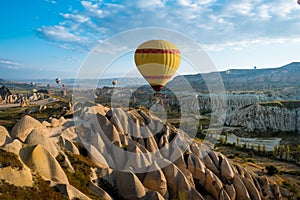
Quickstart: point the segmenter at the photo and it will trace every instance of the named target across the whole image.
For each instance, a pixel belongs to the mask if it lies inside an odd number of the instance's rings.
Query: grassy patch
[[[13,154],[15,153],[8,152],[2,149],[0,149],[0,164],[2,168],[7,167],[9,166],[13,168],[17,168],[21,170],[23,167],[22,163],[20,161],[17,156],[17,155]]]
[[[0,199],[6,199],[23,200],[27,199],[42,200],[58,200],[67,199],[67,198],[53,188],[49,186],[49,184],[44,180],[40,177],[39,176],[35,178],[34,183],[35,187],[18,187],[5,182],[1,180],[0,181]]]
[[[90,181],[91,167],[96,167],[89,159],[81,155],[74,155],[70,153],[67,153],[69,159],[76,173],[72,173],[65,169],[64,170],[66,174],[71,185],[72,185],[82,192],[88,196],[93,199],[101,200],[101,198],[93,193],[89,188],[88,185]],[[99,186],[115,199],[121,199],[121,198],[118,194],[117,189],[112,186],[105,180],[100,178],[99,182]],[[61,158],[59,161],[62,162]]]

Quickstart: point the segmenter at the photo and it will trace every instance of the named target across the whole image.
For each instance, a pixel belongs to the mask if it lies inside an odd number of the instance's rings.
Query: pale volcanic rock
[[[63,194],[69,198],[67,199],[78,199],[91,200],[88,196],[83,193],[73,186],[69,184],[63,184],[59,183],[61,184],[57,184],[56,183],[55,188],[58,190]]]
[[[231,183],[231,185],[226,185],[228,184],[224,185],[224,189],[225,189],[227,193],[231,200],[232,198],[233,200],[236,199],[236,192],[234,187]]]
[[[59,136],[59,141],[58,143],[64,150],[69,151],[75,155],[79,155],[80,153],[77,147],[69,140],[61,136]]]
[[[162,171],[162,170],[159,169],[159,170],[147,172],[145,177],[143,181],[143,185],[148,189],[153,190],[159,192],[162,196],[166,197],[167,193],[168,195],[167,181]]]
[[[24,166],[20,169],[10,167],[0,168],[0,179],[4,180],[10,184],[17,186],[24,187],[24,186],[31,187],[33,186],[33,182],[32,175],[30,169]]]
[[[10,132],[11,137],[15,138],[19,138],[22,142],[24,142],[26,138],[34,128],[42,127],[42,124],[37,120],[27,115],[21,119],[21,120],[16,123],[12,129],[11,134]]]
[[[261,198],[259,192],[256,188],[254,184],[249,178],[243,177],[241,178],[245,186],[246,187],[250,197],[251,197],[252,200],[261,200]]]
[[[146,195],[146,191],[143,185],[135,174],[131,172],[125,172],[117,171],[115,172],[116,180],[116,185],[121,196],[126,199],[131,200],[136,200]]]
[[[205,171],[205,183],[204,187],[206,191],[210,194],[216,199],[218,199],[220,191],[222,190],[223,186],[222,182],[219,179],[213,172],[206,168]]]
[[[152,199],[159,200],[165,200],[165,199],[161,194],[156,191],[148,190],[150,191],[147,191],[145,196],[140,199],[143,200],[148,200]]]
[[[251,199],[247,190],[247,189],[244,184],[240,177],[236,175],[233,180],[233,185],[235,189],[236,193],[236,199],[250,200]]]
[[[54,128],[58,127],[59,125],[60,127],[60,121],[58,119],[54,118],[52,118],[51,121],[51,126]]]
[[[2,148],[7,151],[15,154],[18,155],[23,146],[23,144],[20,140],[16,139],[15,139],[10,143],[8,143],[4,146]]]
[[[113,199],[107,192],[97,185],[92,182],[89,182],[88,185],[89,189],[103,200],[113,200]]]
[[[120,140],[119,135],[116,128],[112,125],[106,117],[99,114],[97,114],[97,118],[99,123],[101,127],[101,128],[106,136],[112,143],[117,142],[119,142],[121,144]]]
[[[228,159],[224,158],[221,163],[221,178],[223,178],[227,180],[231,180],[234,178],[234,174],[235,175],[233,170],[230,164],[229,163],[230,161]]]
[[[5,127],[4,127],[0,125],[0,147],[3,146],[8,143],[12,140],[8,132]]]
[[[48,137],[49,133],[47,129],[41,128],[34,128],[31,132],[27,137],[24,143],[30,145],[37,145],[37,144],[41,145],[54,157],[56,157],[58,154],[58,150],[55,144],[52,139]]]
[[[37,172],[43,177],[47,179],[55,182],[68,184],[69,183],[67,178],[64,172],[59,164],[56,160],[43,146],[38,144],[39,145],[24,147],[26,148],[21,149],[20,154],[20,156],[23,162],[31,169]]]
[[[206,167],[209,169],[215,174],[219,177],[220,177],[220,170],[218,168],[211,159],[211,157],[207,155],[206,157],[205,155],[205,159],[204,159]]]

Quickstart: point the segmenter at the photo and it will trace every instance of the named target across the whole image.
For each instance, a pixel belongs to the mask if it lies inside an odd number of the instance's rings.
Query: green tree
[[[298,162],[300,162],[300,145],[298,145],[298,150],[297,148],[298,156]]]
[[[264,144],[263,146],[263,155],[265,156],[267,152],[266,146]]]
[[[290,147],[291,146],[287,145],[285,151],[286,155],[285,153],[285,159],[288,160],[289,158],[290,151]]]
[[[281,145],[280,146],[280,150],[279,155],[280,159],[283,159],[283,154],[285,149],[285,145],[283,144]]]
[[[228,140],[228,132],[226,132],[225,135],[225,144],[227,144]]]
[[[261,151],[261,144],[258,144],[257,147],[258,155]]]
[[[278,145],[275,145],[273,149],[273,155],[276,159],[278,152]]]

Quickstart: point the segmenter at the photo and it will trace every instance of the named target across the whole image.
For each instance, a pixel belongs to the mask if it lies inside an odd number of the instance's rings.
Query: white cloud
[[[141,0],[137,1],[137,6],[140,8],[151,8],[151,9],[155,7],[162,7],[164,6],[164,2],[160,0],[150,0],[142,1],[144,0]]]
[[[294,38],[299,34],[300,8],[297,3],[291,0],[279,0],[275,1],[267,0],[181,0],[122,0],[114,1],[98,0],[91,1],[85,0],[81,2],[82,10],[70,10],[66,13],[62,13],[63,20],[55,26],[43,26],[37,30],[40,36],[52,42],[58,42],[57,46],[64,48],[71,48],[73,44],[83,46],[88,49],[92,48],[98,41],[112,36],[122,31],[134,28],[151,27],[160,27],[167,28],[182,32],[200,43],[204,43],[215,49],[221,49],[225,46],[240,46],[240,48],[266,41],[269,38]],[[256,39],[261,37],[263,41]]]
[[[86,22],[91,18],[78,14],[80,15],[71,14],[67,13],[65,14],[61,13],[61,17],[62,16],[66,19],[74,20],[75,22],[82,23]]]
[[[244,48],[245,47],[249,47],[249,46],[258,44],[263,45],[281,44],[292,43],[300,43],[300,36],[299,38],[295,37],[296,38],[277,37],[279,38],[261,38],[250,40],[230,41],[222,43],[216,44],[204,44],[202,45],[203,49],[204,49],[208,51],[222,51],[227,48],[230,48],[236,50],[240,50]]]
[[[109,14],[109,11],[107,10],[104,11],[100,9],[99,5],[101,5],[97,3],[93,3],[89,1],[81,1],[81,4],[85,9],[90,16],[100,18],[104,18],[105,16],[105,15]]]
[[[69,42],[82,43],[88,40],[87,39],[87,38],[70,33],[68,29],[62,26],[57,25],[53,26],[48,27],[44,26],[36,30],[46,38],[53,41],[60,41]]]
[[[56,4],[57,2],[53,0],[44,0],[49,3]]]
[[[183,6],[193,7],[197,7],[211,4],[212,3],[216,1],[214,0],[177,0],[177,4]]]
[[[20,66],[20,64],[18,63],[7,60],[0,60],[0,63],[3,64],[7,65]]]
[[[5,59],[0,59],[0,67],[4,67],[10,69],[19,69],[20,65],[21,66],[23,65],[17,62]]]

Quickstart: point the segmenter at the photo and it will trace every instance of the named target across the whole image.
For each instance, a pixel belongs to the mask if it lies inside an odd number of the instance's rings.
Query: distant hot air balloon
[[[134,55],[135,63],[138,69],[142,75],[151,86],[154,91],[159,92],[172,77],[177,70],[180,64],[181,57],[179,49],[172,43],[168,41],[164,40],[149,40],[140,45],[136,50]]]
[[[56,78],[55,80],[57,84],[60,84],[61,80],[62,79]]]
[[[112,83],[114,87],[117,83],[117,80],[113,80]]]

